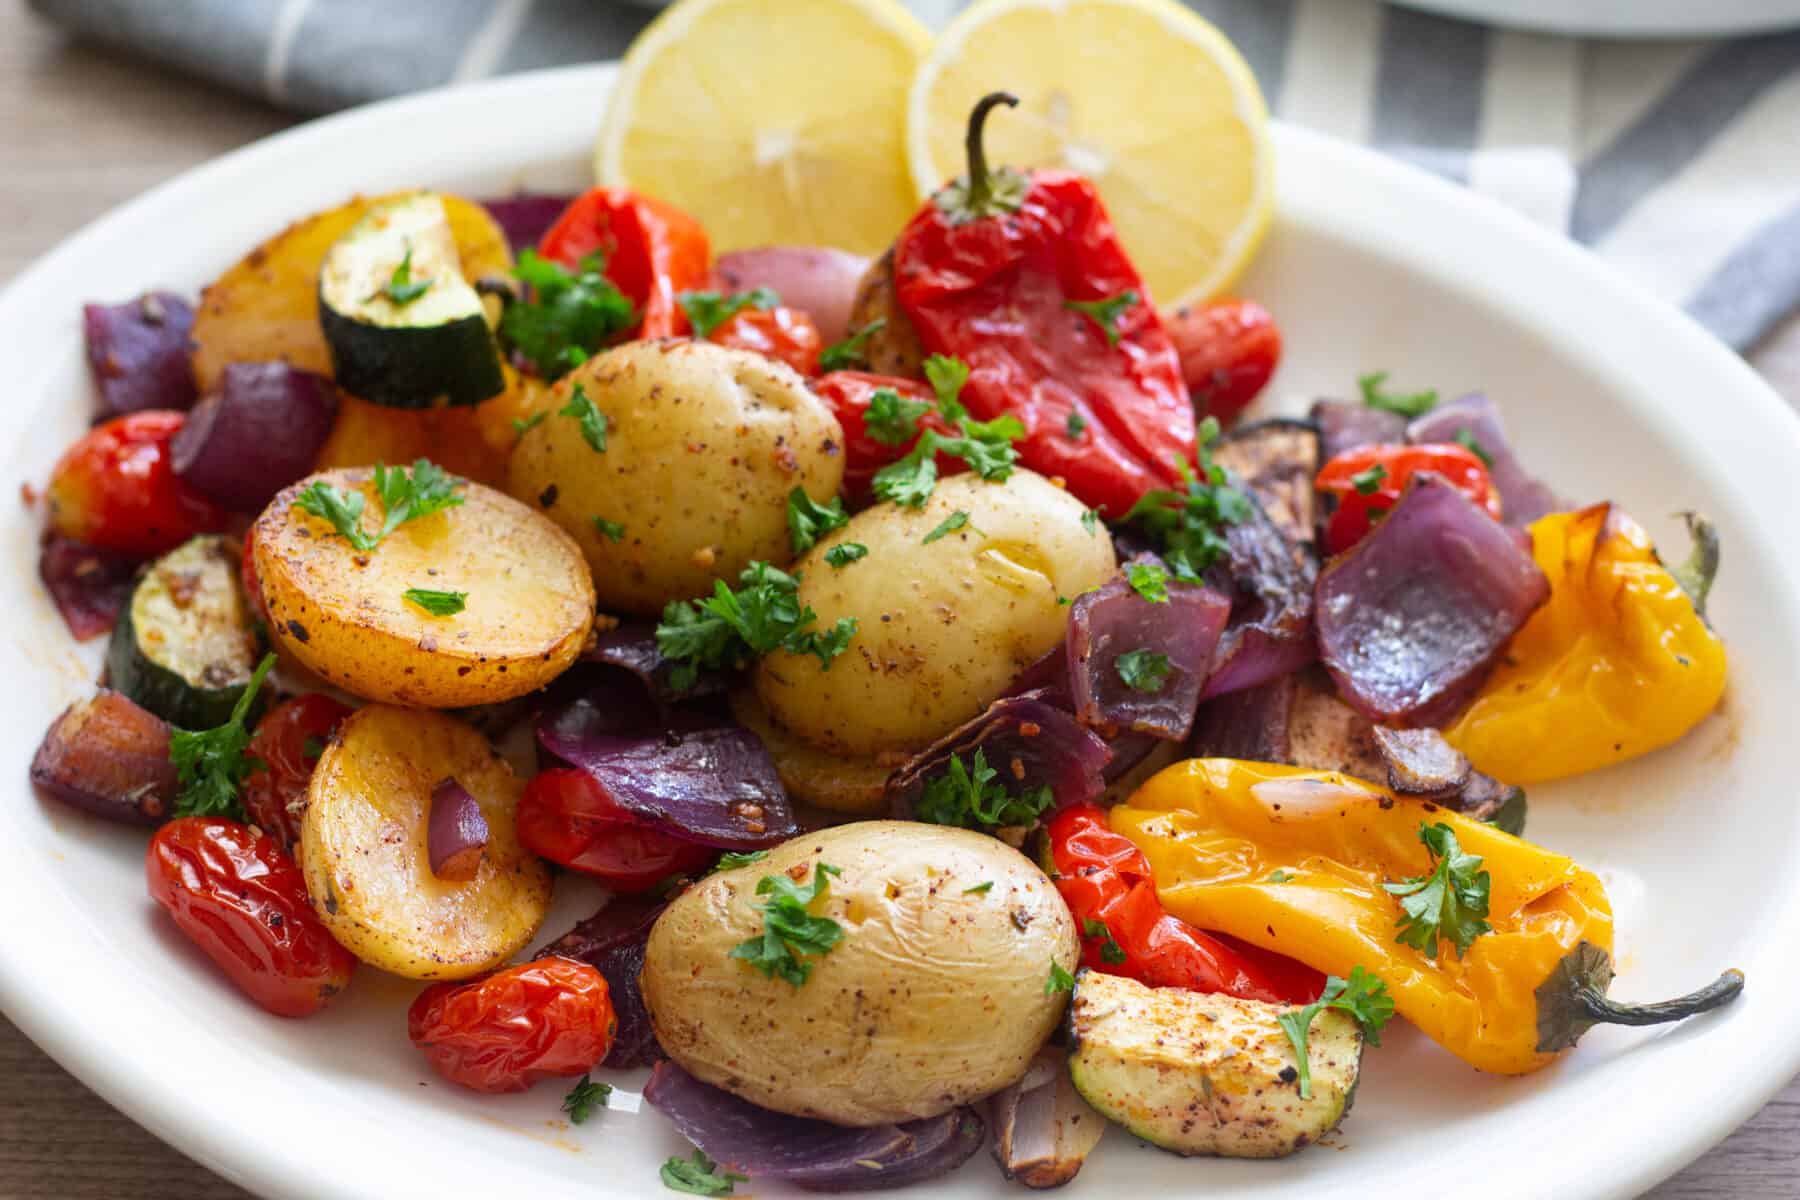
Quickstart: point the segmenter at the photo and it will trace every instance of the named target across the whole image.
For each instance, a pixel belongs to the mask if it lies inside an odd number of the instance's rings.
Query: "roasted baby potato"
[[[1022,1077],[1064,1010],[1065,995],[1045,988],[1053,965],[1071,971],[1079,954],[1073,918],[1048,879],[1022,855],[993,838],[957,828],[874,820],[796,837],[749,866],[714,873],[672,901],[651,932],[640,982],[658,1039],[670,1056],[693,1075],[771,1109],[853,1126],[871,1126],[932,1116],[993,1093]],[[811,975],[799,986],[730,954],[734,946],[764,936],[766,895],[756,894],[760,878],[778,875],[809,884],[821,863],[839,870],[807,912],[838,922],[843,936],[826,954],[805,957]]]
[[[338,489],[360,489],[365,497],[362,528],[376,532],[385,514],[368,470],[350,469],[311,476],[282,491],[255,522],[248,539],[274,640],[303,665],[336,686],[368,700],[446,709],[498,702],[533,691],[563,672],[579,653],[594,621],[594,595],[580,551],[559,528],[522,504],[479,484],[463,483],[464,504],[399,525],[372,550],[360,551],[328,522],[294,507],[295,498],[316,480]],[[403,597],[406,590],[466,592],[464,611],[436,617]]]
[[[519,844],[514,815],[523,784],[479,732],[441,713],[370,705],[347,717],[322,754],[310,782],[301,833],[300,858],[313,908],[335,938],[362,961],[407,978],[442,980],[466,978],[499,966],[528,943],[543,920],[552,894],[545,864]],[[454,778],[478,801],[490,836],[473,880],[458,883],[439,879],[430,868],[426,842],[432,790],[446,778]]]
[[[741,724],[756,734],[767,748],[783,787],[793,799],[836,812],[865,816],[884,815],[889,809],[885,785],[894,765],[871,757],[842,757],[819,748],[780,727],[768,715],[752,689],[745,688],[732,693],[729,699],[733,714]]]
[[[594,358],[556,384],[546,419],[524,434],[511,458],[509,492],[553,519],[575,539],[588,559],[601,603],[609,609],[654,616],[669,602],[710,593],[715,578],[733,581],[753,558],[781,564],[791,559],[786,498],[796,486],[821,503],[837,494],[843,475],[842,432],[834,416],[791,368],[760,355],[703,342],[629,342]],[[564,412],[578,392],[603,415],[599,430]]]
[[[906,378],[923,378],[923,362],[926,356],[914,327],[900,307],[894,290],[893,269],[893,252],[891,248],[870,265],[859,284],[852,307],[849,328],[856,332],[877,319],[883,324],[863,342],[863,358],[867,370],[873,373]]]
[[[820,630],[852,616],[859,626],[846,651],[825,668],[817,658],[778,651],[763,658],[754,678],[757,694],[772,717],[786,729],[835,754],[852,757],[915,749],[977,714],[1028,665],[1056,645],[1065,632],[1069,599],[1102,584],[1117,570],[1113,546],[1103,525],[1083,526],[1081,503],[1034,472],[1019,470],[1005,483],[990,483],[968,473],[942,480],[920,510],[882,504],[856,515],[847,526],[822,540],[792,569],[802,577],[798,600],[816,610]],[[842,568],[829,566],[824,555],[841,541],[866,545],[867,556]],[[926,536],[959,511],[967,517],[963,526],[927,543]]]

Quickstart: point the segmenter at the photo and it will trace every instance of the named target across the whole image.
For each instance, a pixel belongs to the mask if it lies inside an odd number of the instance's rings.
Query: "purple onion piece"
[[[614,1041],[600,1067],[620,1070],[648,1066],[666,1057],[656,1039],[639,983],[649,931],[667,904],[660,901],[636,897],[615,897],[594,915],[539,951],[538,957],[560,956],[588,963],[605,977],[617,1022]]]
[[[1066,637],[1074,711],[1080,722],[1107,735],[1130,730],[1176,741],[1187,737],[1216,646],[1232,608],[1229,599],[1208,587],[1168,580],[1166,602],[1154,603],[1139,595],[1122,576],[1076,598],[1070,613]],[[1126,684],[1115,665],[1120,656],[1140,648],[1166,656],[1170,670],[1159,691],[1140,692]]]
[[[1486,457],[1490,478],[1500,495],[1506,524],[1525,527],[1545,515],[1569,507],[1556,493],[1525,470],[1507,439],[1497,405],[1483,394],[1472,394],[1436,408],[1413,421],[1406,429],[1407,440],[1413,443],[1458,443],[1460,436],[1472,441],[1479,454]]]
[[[455,778],[446,778],[437,785],[431,796],[427,828],[427,844],[429,863],[434,876],[447,881],[464,882],[475,879],[491,835],[488,824],[477,800]]]
[[[1104,782],[1110,784],[1123,777],[1135,768],[1168,740],[1157,735],[1127,730],[1105,740],[1112,757],[1103,771]]]
[[[1057,643],[1052,649],[1029,665],[1017,676],[1002,695],[1007,696],[1023,695],[1028,692],[1043,692],[1045,701],[1065,709],[1072,707],[1066,638]]]
[[[126,824],[156,825],[168,817],[179,788],[176,772],[169,758],[170,728],[166,723],[119,693],[103,688],[95,697],[71,705],[51,724],[30,765],[30,780],[54,798],[99,817]]]
[[[171,463],[176,474],[206,497],[237,513],[257,513],[283,488],[308,474],[333,426],[338,404],[337,393],[326,377],[279,362],[226,364],[217,391],[206,395],[171,442]]]
[[[1404,727],[1438,724],[1452,717],[1480,685],[1511,637],[1549,596],[1549,580],[1507,530],[1435,473],[1416,474],[1394,510],[1354,547],[1329,563],[1316,584],[1320,654],[1346,702],[1374,722]]]
[[[1450,745],[1436,729],[1395,729],[1384,726],[1372,726],[1371,739],[1386,767],[1386,784],[1396,792],[1430,800],[1480,820],[1500,820],[1501,811],[1513,806],[1518,827],[1507,830],[1518,834],[1523,824],[1524,798],[1522,791],[1473,769],[1467,757]]]
[[[196,386],[191,372],[189,339],[195,312],[185,298],[168,292],[152,292],[119,305],[87,304],[82,311],[87,358],[100,395],[100,417],[106,418],[149,409],[187,410],[196,400]]]
[[[1341,454],[1367,445],[1404,442],[1406,435],[1406,420],[1398,414],[1351,401],[1323,399],[1313,404],[1309,415],[1319,431],[1321,465]]]
[[[783,305],[807,312],[819,330],[823,343],[829,345],[845,337],[858,286],[868,266],[868,259],[834,248],[801,246],[772,246],[727,253],[719,257],[714,268],[727,292],[742,292],[765,286],[778,294]]]
[[[137,557],[99,550],[68,538],[52,535],[45,540],[40,553],[39,572],[53,602],[73,637],[82,642],[110,631],[131,595],[135,575],[144,560]]]
[[[978,1150],[986,1137],[982,1119],[970,1108],[958,1108],[933,1118],[867,1128],[851,1128],[767,1110],[695,1078],[670,1060],[658,1063],[644,1089],[644,1100],[667,1116],[683,1136],[716,1162],[754,1179],[778,1179],[804,1189],[823,1191],[865,1191],[904,1186],[941,1176],[962,1164]]]
[[[1041,1050],[1024,1077],[989,1099],[988,1109],[994,1133],[993,1154],[1007,1178],[1035,1190],[1059,1187],[1073,1179],[1103,1135],[1107,1123],[1076,1090],[1067,1068],[1066,1051],[1048,1045]]]
[[[997,699],[988,709],[916,755],[888,778],[887,793],[894,816],[911,819],[928,783],[945,769],[953,755],[969,763],[976,749],[1015,793],[1048,785],[1054,796],[1056,808],[1093,801],[1105,790],[1105,771],[1112,755],[1105,742],[1070,713],[1050,703],[1048,692],[1042,691]]]
[[[506,197],[480,201],[481,205],[501,228],[515,254],[526,248],[534,248],[576,197],[572,195],[537,193],[521,191]]]
[[[1290,717],[1296,686],[1295,675],[1287,674],[1263,684],[1219,696],[1200,704],[1189,745],[1189,756],[1205,758],[1227,758],[1270,763],[1290,762]]]
[[[1295,671],[1316,658],[1313,621],[1315,567],[1309,554],[1289,539],[1252,498],[1249,519],[1226,527],[1227,556],[1208,571],[1207,582],[1231,598],[1231,616],[1214,652],[1211,671],[1201,695],[1202,700],[1264,683]]]
[[[754,733],[739,727],[714,727],[642,737],[575,728],[554,716],[538,723],[537,736],[542,748],[592,776],[616,804],[646,823],[685,840],[722,849],[749,850],[773,846],[799,832],[793,814],[766,747]]]
[[[701,672],[692,686],[684,690],[675,690],[670,681],[676,664],[663,655],[656,642],[653,626],[647,623],[626,623],[598,635],[592,648],[583,653],[583,661],[605,664],[627,671],[641,680],[657,707],[666,717],[677,703],[723,694],[732,680],[728,672],[713,670]]]

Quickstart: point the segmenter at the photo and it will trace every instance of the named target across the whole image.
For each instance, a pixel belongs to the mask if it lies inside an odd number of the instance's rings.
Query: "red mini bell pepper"
[[[882,468],[904,457],[916,445],[917,437],[898,444],[885,443],[869,435],[863,418],[875,394],[890,389],[903,398],[932,406],[916,418],[920,436],[927,430],[951,437],[954,433],[935,405],[932,390],[917,381],[856,371],[833,371],[813,380],[812,391],[830,407],[843,430],[845,461],[843,492],[855,504],[869,500],[872,477]],[[939,453],[937,463],[940,477],[968,470],[961,459]]]
[[[1153,987],[1176,987],[1274,1003],[1307,1004],[1317,998],[1325,983],[1323,974],[1287,958],[1223,935],[1201,931],[1163,910],[1148,859],[1131,841],[1110,829],[1104,810],[1085,804],[1064,808],[1047,827],[1056,885],[1082,933],[1083,962],[1089,969],[1134,979]]]
[[[591,189],[573,201],[541,240],[538,253],[572,270],[585,256],[598,252],[604,257],[604,273],[633,303],[642,317],[636,337],[653,338],[679,335],[688,331],[687,319],[676,299],[678,292],[704,287],[709,275],[710,247],[700,222],[678,208],[620,187]]]
[[[1415,472],[1432,471],[1457,488],[1498,521],[1502,516],[1501,499],[1481,458],[1459,444],[1417,444],[1375,444],[1349,450],[1327,462],[1315,478],[1315,488],[1336,501],[1326,527],[1326,549],[1331,554],[1339,554],[1358,543],[1376,522],[1397,504]]]
[[[939,191],[903,230],[894,246],[895,297],[926,352],[956,356],[972,368],[960,399],[978,419],[1015,416],[1027,431],[1019,446],[1022,465],[1063,480],[1071,493],[1115,518],[1123,515],[1148,489],[1180,486],[1181,468],[1195,460],[1196,422],[1173,344],[1138,273],[1127,256],[1092,182],[1070,171],[989,169],[981,144],[982,123],[995,104],[1016,104],[1011,95],[996,92],[979,101],[971,115],[967,137],[968,175]]]

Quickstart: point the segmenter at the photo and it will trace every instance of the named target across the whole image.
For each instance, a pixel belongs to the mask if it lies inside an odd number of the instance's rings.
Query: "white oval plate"
[[[1664,539],[1676,538],[1676,509],[1705,508],[1722,529],[1726,556],[1713,612],[1732,643],[1734,677],[1724,710],[1672,751],[1532,795],[1532,835],[1604,872],[1620,915],[1620,996],[1652,998],[1693,988],[1729,964],[1748,970],[1749,991],[1730,1011],[1660,1031],[1598,1030],[1560,1064],[1527,1079],[1484,1078],[1406,1028],[1368,1055],[1354,1113],[1331,1143],[1280,1163],[1175,1159],[1113,1131],[1071,1194],[1291,1198],[1439,1193],[1451,1173],[1459,1196],[1626,1197],[1679,1168],[1752,1113],[1800,1068],[1800,955],[1800,806],[1793,801],[1793,713],[1800,704],[1800,577],[1786,560],[1800,516],[1800,422],[1745,365],[1681,315],[1632,290],[1583,253],[1467,193],[1361,150],[1285,127],[1279,131],[1280,216],[1245,291],[1280,313],[1289,351],[1274,390],[1296,398],[1349,391],[1356,373],[1385,366],[1403,387],[1484,388],[1501,400],[1527,461],[1578,498],[1617,498]],[[0,814],[0,1008],[51,1055],[142,1124],[229,1178],[270,1196],[324,1200],[484,1194],[597,1197],[660,1194],[656,1167],[685,1145],[622,1084],[616,1107],[580,1128],[563,1127],[555,1083],[512,1097],[482,1098],[440,1083],[407,1041],[403,1011],[418,987],[363,968],[345,1000],[310,1021],[276,1020],[243,1000],[152,906],[142,884],[143,833],[104,825],[34,797],[25,765],[54,712],[91,691],[96,647],[78,655],[35,578],[40,512],[20,508],[0,528],[0,553],[11,566],[0,586],[0,762],[7,763]],[[75,237],[19,278],[0,300],[0,332],[9,381],[0,434],[12,448],[0,495],[43,482],[56,456],[85,426],[91,403],[80,338],[79,304],[165,285],[192,292],[284,223],[360,192],[433,184],[474,194],[581,186],[612,68],[597,66],[528,75],[392,102],[313,123],[221,159],[145,195]],[[977,1197],[1009,1190],[984,1154],[924,1195]],[[567,888],[545,933],[559,934],[592,900]]]
[[[1560,34],[1601,37],[1694,37],[1750,34],[1800,26],[1800,3],[1795,0],[1395,0],[1399,4],[1459,18]]]

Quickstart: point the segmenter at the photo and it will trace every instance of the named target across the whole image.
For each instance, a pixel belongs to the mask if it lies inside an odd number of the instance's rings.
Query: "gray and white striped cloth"
[[[1727,343],[1744,350],[1800,302],[1800,32],[1710,41],[1627,42],[1572,39],[1507,31],[1364,0],[1185,0],[1233,38],[1256,71],[1276,113],[1291,121],[1382,149],[1452,178],[1582,242],[1651,291],[1683,306]],[[316,113],[418,89],[544,66],[615,58],[653,14],[654,6],[586,0],[30,0],[36,11],[70,29],[186,69],[293,109]],[[908,0],[926,22],[940,27],[965,0]]]

